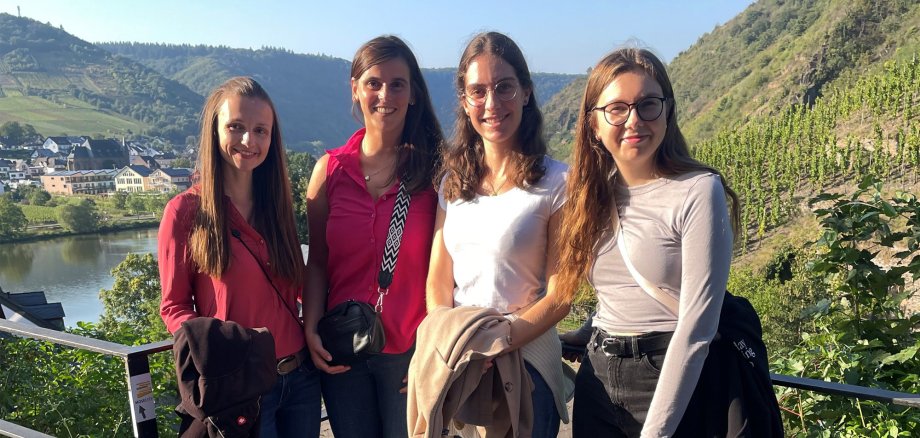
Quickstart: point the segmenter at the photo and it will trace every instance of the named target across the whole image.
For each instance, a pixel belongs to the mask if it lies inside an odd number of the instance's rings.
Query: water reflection
[[[43,290],[50,302],[62,302],[66,313],[65,324],[72,327],[78,321],[97,321],[102,308],[98,295],[100,289],[111,289],[114,283],[110,270],[123,261],[128,253],[156,253],[156,229],[145,229],[106,234],[74,236],[34,242],[6,244],[0,245],[0,287],[7,292],[19,292]]]
[[[61,248],[61,255],[64,262],[71,265],[79,265],[92,266],[98,263],[98,257],[101,252],[100,236],[93,235],[91,236],[76,236],[62,243]]]
[[[33,259],[32,252],[23,247],[7,245],[0,245],[0,278],[8,278],[12,280],[21,282],[31,271]],[[2,281],[0,284],[1,288],[6,285],[6,281]]]

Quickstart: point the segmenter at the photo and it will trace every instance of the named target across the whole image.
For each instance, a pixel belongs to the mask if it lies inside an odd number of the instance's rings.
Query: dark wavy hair
[[[352,63],[351,77],[356,80],[371,67],[396,58],[404,60],[409,66],[411,93],[414,102],[408,109],[402,135],[401,144],[397,146],[397,157],[398,161],[397,172],[410,192],[414,193],[431,186],[435,172],[440,164],[440,151],[443,135],[431,103],[429,91],[414,54],[404,41],[394,35],[383,35],[370,40],[357,50]]]
[[[595,119],[592,115],[600,95],[617,76],[626,72],[643,73],[654,79],[661,88],[668,104],[666,132],[654,158],[657,174],[664,176],[672,176],[695,171],[706,170],[719,176],[729,202],[732,227],[736,234],[740,228],[740,204],[737,196],[717,170],[692,158],[687,143],[678,126],[672,86],[664,65],[651,51],[630,47],[616,50],[600,60],[590,73],[579,111],[570,169],[567,182],[567,201],[564,206],[559,235],[560,249],[557,286],[562,293],[573,294],[584,280],[595,259],[595,246],[610,223],[613,193],[610,176],[616,167],[613,157],[607,149],[595,136]]]
[[[292,204],[292,194],[279,122],[273,103],[265,90],[254,79],[247,77],[235,77],[226,81],[211,92],[202,109],[200,139],[197,168],[200,204],[192,227],[189,245],[190,255],[203,273],[219,279],[230,264],[230,227],[224,189],[223,160],[220,150],[218,115],[220,109],[229,97],[236,96],[259,99],[268,104],[272,111],[272,126],[270,144],[265,161],[253,170],[253,226],[265,239],[271,264],[269,270],[297,285],[303,280],[304,262],[297,235]]]
[[[524,56],[519,47],[506,35],[496,32],[479,33],[468,43],[459,63],[455,84],[458,97],[458,104],[454,138],[444,154],[444,163],[438,179],[443,181],[443,193],[448,202],[460,198],[466,200],[473,199],[485,173],[484,148],[481,136],[477,133],[462,106],[467,70],[474,59],[481,55],[491,55],[501,59],[512,67],[522,88],[530,90],[530,98],[523,108],[522,120],[518,130],[520,150],[514,152],[513,167],[511,177],[516,186],[523,187],[525,183],[534,184],[542,178],[546,170],[542,161],[548,150],[543,135],[543,119],[537,101],[532,79]]]

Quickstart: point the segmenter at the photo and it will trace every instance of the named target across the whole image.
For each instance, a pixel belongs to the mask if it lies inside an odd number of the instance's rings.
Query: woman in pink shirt
[[[303,283],[305,269],[295,227],[290,184],[277,116],[269,96],[259,84],[250,78],[235,77],[217,87],[208,98],[203,109],[196,185],[167,203],[158,233],[158,261],[162,291],[161,316],[171,334],[179,329],[184,321],[201,316],[236,322],[247,328],[266,327],[274,338],[278,377],[275,387],[261,398],[260,437],[285,436],[318,437],[320,410],[319,373],[306,357],[305,343],[297,312],[297,299]]]
[[[327,151],[314,168],[307,194],[310,243],[304,317],[307,342],[313,362],[322,372],[323,396],[333,431],[337,438],[407,437],[405,380],[414,346],[416,328],[425,315],[425,288],[437,199],[432,183],[442,137],[419,66],[411,50],[396,36],[380,36],[366,43],[356,52],[351,69],[352,108],[359,108],[365,128],[360,129],[341,147]],[[400,182],[404,183],[412,195],[390,291],[385,297],[381,316],[387,342],[382,353],[349,365],[329,365],[334,359],[324,347],[315,327],[323,312],[349,299],[376,304],[379,272],[390,221]]]

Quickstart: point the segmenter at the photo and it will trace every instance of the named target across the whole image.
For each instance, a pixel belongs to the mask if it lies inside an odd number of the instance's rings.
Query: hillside
[[[812,104],[837,78],[862,75],[877,70],[882,62],[896,57],[909,58],[920,46],[920,2],[905,0],[864,1],[860,0],[760,0],[731,20],[701,38],[671,62],[669,69],[677,95],[684,132],[692,142],[709,138],[721,129],[757,116],[771,114],[793,103]]]
[[[692,144],[709,139],[721,130],[776,113],[795,103],[812,104],[838,81],[845,83],[863,75],[880,71],[885,60],[908,59],[920,48],[920,1],[886,0],[871,2],[856,0],[760,0],[724,25],[718,26],[677,56],[668,66],[675,91],[682,130]],[[578,105],[585,85],[573,83],[545,107],[549,120],[547,131],[554,148],[560,156],[567,156],[577,114],[572,112]]]
[[[323,148],[333,147],[344,141],[358,125],[350,111],[350,94],[349,83],[350,61],[326,56],[298,54],[283,49],[265,48],[257,50],[204,46],[128,43],[101,43],[99,47],[142,63],[204,95],[229,76],[248,75],[258,79],[271,95],[281,116],[287,143],[297,149],[317,153]],[[445,131],[452,131],[457,101],[453,84],[455,69],[422,69],[438,117]],[[542,104],[577,76],[536,72],[533,77]]]
[[[184,141],[185,136],[193,133],[202,98],[181,84],[163,77],[152,69],[112,54],[63,31],[30,19],[0,13],[0,122],[13,120],[32,124],[44,135],[85,134],[122,135],[130,131],[170,137],[176,141]]]

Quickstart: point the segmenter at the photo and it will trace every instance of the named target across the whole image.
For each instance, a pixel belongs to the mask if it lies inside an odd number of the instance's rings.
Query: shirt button
[[[373,238],[371,238],[370,241],[370,243],[375,243],[375,239]]]
[[[374,213],[373,212],[370,216],[371,218],[375,218],[376,214]]]
[[[385,196],[384,194],[381,198],[382,200],[386,200],[387,198],[386,194]]]

